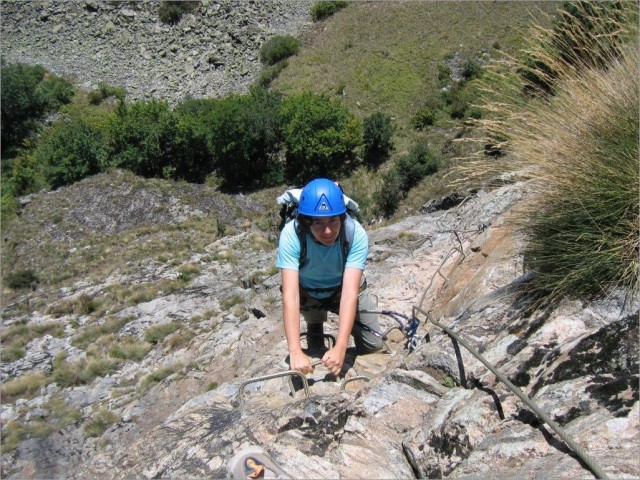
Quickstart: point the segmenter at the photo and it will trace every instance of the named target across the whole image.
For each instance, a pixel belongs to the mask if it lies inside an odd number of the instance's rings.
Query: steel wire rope
[[[431,280],[423,292],[419,305],[414,307],[413,318],[417,317],[416,312],[420,312],[425,318],[425,326],[429,321],[466,348],[469,352],[479,360],[508,388],[529,407],[533,410],[535,414],[555,432],[575,453],[597,478],[607,480],[608,476],[595,460],[591,458],[585,450],[558,424],[545,412],[533,402],[530,398],[511,382],[464,339],[447,327],[432,318],[429,311],[424,311],[422,307],[428,291],[431,287],[436,276],[441,275],[448,284],[448,278],[440,271],[453,252],[458,251],[465,257],[463,243],[470,239],[474,231],[465,228],[461,230],[445,229],[442,223],[443,218],[451,212],[451,209],[436,220],[436,224],[440,229],[440,233],[454,233],[459,246],[455,246],[451,248],[431,278]],[[472,233],[469,237],[462,241],[459,235],[461,233]],[[483,223],[477,231],[478,234],[489,226]],[[467,197],[457,206],[455,210],[467,201],[471,197]]]
[[[580,458],[589,468],[596,477],[602,479],[609,479],[601,467],[591,458],[581,446],[576,443],[570,435],[545,412],[541,409],[524,393],[519,388],[514,385],[473,347],[461,337],[450,329],[439,322],[429,317],[426,311],[416,307],[416,310],[426,316],[427,320],[444,331],[464,347],[479,360],[503,383],[528,406],[534,411],[543,422],[549,425],[560,437]]]

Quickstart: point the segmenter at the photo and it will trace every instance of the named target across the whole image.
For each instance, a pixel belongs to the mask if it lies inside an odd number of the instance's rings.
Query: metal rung
[[[340,387],[341,390],[344,390],[346,385],[347,384],[354,381],[362,380],[367,382],[371,381],[369,377],[363,376],[355,376],[344,380],[341,382]]]
[[[297,376],[301,378],[303,385],[305,394],[305,398],[309,398],[309,391],[308,382],[306,376],[300,372],[296,370],[290,370],[263,376],[254,378],[247,380],[240,385],[238,393],[238,397],[239,407],[242,414],[243,408],[243,399],[244,397],[243,392],[245,387],[250,384],[253,383],[264,381],[281,377],[289,376],[290,377]]]

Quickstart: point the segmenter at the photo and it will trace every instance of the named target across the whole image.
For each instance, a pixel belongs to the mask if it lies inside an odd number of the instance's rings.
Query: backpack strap
[[[306,262],[307,258],[307,253],[306,232],[302,228],[299,223],[297,217],[294,220],[294,227],[300,243],[299,269],[303,267]]]
[[[352,217],[346,212],[344,223],[341,229],[340,235],[340,239],[342,248],[343,258],[343,271],[347,261],[348,254],[352,246],[355,233],[355,223]]]

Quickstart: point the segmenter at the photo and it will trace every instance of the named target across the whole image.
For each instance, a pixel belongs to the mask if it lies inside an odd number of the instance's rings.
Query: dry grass
[[[529,182],[530,194],[518,213],[517,220],[528,240],[525,250],[525,266],[538,274],[528,288],[548,298],[602,295],[621,285],[634,292],[638,278],[638,63],[636,11],[625,11],[623,16],[613,19],[609,16],[592,16],[583,10],[582,15],[589,18],[592,28],[587,32],[574,17],[565,16],[568,27],[561,33],[538,27],[534,31],[527,55],[543,62],[546,66],[509,62],[499,65],[493,83],[503,90],[503,102],[486,105],[493,117],[478,123],[487,136],[479,139],[485,144],[497,138],[507,155],[498,159],[481,154],[460,166],[456,175],[478,182],[504,172],[513,172]],[[528,78],[542,79],[551,87],[532,96],[522,94],[534,88],[514,72],[527,70]],[[562,53],[566,45],[579,45],[568,52]],[[617,36],[603,35],[604,31],[615,31]],[[628,38],[637,40],[625,47]]]

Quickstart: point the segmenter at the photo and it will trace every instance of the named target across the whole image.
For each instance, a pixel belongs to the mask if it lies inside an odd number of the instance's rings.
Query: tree
[[[106,156],[106,146],[99,132],[94,131],[87,125],[83,123],[63,123],[57,127],[39,143],[33,154],[36,164],[42,166],[45,178],[52,188],[58,188],[72,183],[100,171]]]
[[[282,167],[276,156],[281,142],[279,108],[281,100],[279,95],[255,87],[248,95],[232,95],[213,103],[204,123],[208,131],[207,144],[213,158],[216,171],[222,179],[222,188],[231,191],[251,190],[280,183],[282,179]]]
[[[162,177],[169,167],[175,169],[182,161],[184,153],[183,149],[185,142],[181,142],[180,134],[184,132],[178,123],[177,117],[169,108],[167,103],[154,100],[136,102],[130,105],[120,102],[116,108],[116,113],[109,123],[109,145],[111,156],[111,166],[128,169],[137,174],[146,177]]]
[[[376,166],[388,159],[390,153],[394,146],[392,139],[395,129],[390,116],[377,112],[364,119],[363,126],[363,142],[364,160],[369,165]]]
[[[287,98],[283,103],[281,111],[284,143],[286,150],[286,175],[288,180],[297,183],[304,183],[314,177],[321,176],[335,178],[353,171],[357,165],[356,147],[360,144],[362,128],[360,122],[341,104],[324,96],[311,93],[304,93]]]
[[[1,129],[2,153],[3,157],[13,155],[22,142],[35,127],[36,123],[46,112],[57,108],[64,103],[68,103],[73,95],[73,91],[70,83],[62,78],[46,74],[46,70],[41,66],[30,66],[19,63],[1,66]]]

